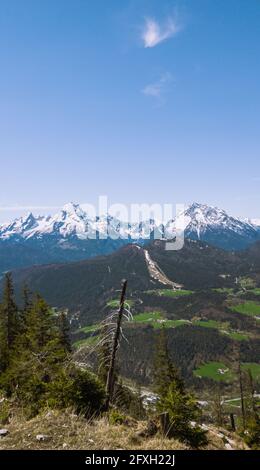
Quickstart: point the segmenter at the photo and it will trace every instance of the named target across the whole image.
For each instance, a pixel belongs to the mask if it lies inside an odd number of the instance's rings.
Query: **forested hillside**
[[[125,448],[135,448],[186,449],[190,448],[219,449],[257,448],[259,444],[259,423],[257,399],[254,395],[256,380],[252,375],[249,390],[246,380],[247,375],[241,376],[244,393],[244,411],[237,414],[236,423],[243,439],[238,437],[228,420],[228,412],[223,405],[216,416],[214,410],[218,403],[212,394],[209,409],[203,410],[195,396],[185,384],[189,385],[192,367],[198,364],[197,350],[210,361],[214,356],[217,342],[212,330],[207,336],[204,328],[198,328],[195,336],[188,333],[189,326],[184,326],[173,331],[165,325],[141,325],[142,335],[136,324],[141,317],[141,324],[145,315],[133,316],[129,311],[129,302],[125,299],[126,285],[125,281],[118,307],[99,325],[88,329],[95,341],[76,348],[72,346],[67,312],[51,309],[43,298],[24,287],[22,307],[16,306],[12,278],[9,273],[5,276],[2,302],[0,306],[0,423],[6,427],[1,430],[1,448],[37,449],[42,448],[104,448],[116,448],[120,432],[120,442],[124,441]],[[153,395],[143,391],[132,379],[140,379],[140,369],[144,371],[144,381],[148,381]],[[218,347],[226,350],[231,347],[230,341],[220,337]],[[90,432],[89,425],[92,431],[89,447],[82,439]],[[73,425],[73,434],[62,431]],[[106,433],[111,434],[111,439],[104,444]],[[192,353],[195,360],[186,368]],[[116,307],[115,300],[111,301],[111,308]],[[115,354],[120,345],[120,355]],[[248,400],[248,390],[253,393]],[[128,341],[122,345],[126,336]],[[129,377],[131,382],[125,381]]]

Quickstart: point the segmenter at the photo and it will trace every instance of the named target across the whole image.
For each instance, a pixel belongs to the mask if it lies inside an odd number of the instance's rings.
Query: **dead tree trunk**
[[[127,283],[126,279],[122,284],[122,288],[119,307],[117,319],[117,323],[113,341],[112,349],[109,367],[107,378],[106,389],[106,394],[105,411],[108,411],[113,394],[114,384],[115,363],[117,350],[119,345],[121,333],[121,327],[124,309],[125,295],[126,293]]]
[[[254,383],[251,370],[249,368],[247,372],[248,375],[249,389],[251,405],[252,413],[255,419],[256,417],[257,419],[257,410],[255,402],[255,398],[254,393],[255,395]]]
[[[236,430],[236,428],[234,414],[232,413],[230,413],[230,419],[231,429],[234,433]]]
[[[241,364],[240,359],[239,357],[238,366],[239,384],[240,391],[241,405],[242,420],[243,430],[245,430],[246,425],[245,408],[244,397],[244,393],[242,379]]]
[[[163,412],[165,413],[160,414],[160,419],[161,431],[163,435],[163,436],[167,437],[171,437],[170,433],[171,431],[172,426],[170,420],[169,413],[167,412]]]

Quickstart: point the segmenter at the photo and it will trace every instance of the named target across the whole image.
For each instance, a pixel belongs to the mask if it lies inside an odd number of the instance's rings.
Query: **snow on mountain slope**
[[[169,279],[155,261],[151,259],[149,252],[146,250],[144,250],[145,259],[147,264],[148,270],[152,278],[153,278],[160,283],[171,287],[175,290],[177,289],[181,289],[183,286]]]
[[[53,216],[35,216],[31,213],[24,217],[19,218],[8,224],[0,226],[0,240],[17,240],[42,239],[47,236],[55,237],[61,240],[74,237],[80,240],[95,239],[98,232],[100,239],[108,237],[114,239],[120,238],[137,240],[149,238],[150,229],[156,227],[161,233],[162,227],[157,227],[152,223],[130,224],[123,222],[109,215],[104,215],[96,220],[88,215],[79,204],[68,203],[64,206],[61,211]],[[223,241],[223,248],[240,248],[259,239],[260,233],[260,221],[254,220],[244,220],[230,216],[223,210],[203,204],[193,203],[184,211],[184,225],[186,237],[204,240],[217,245],[221,246],[221,237]],[[170,238],[175,236],[176,226],[176,220],[171,220],[165,226],[165,237]]]
[[[228,215],[226,211],[210,206],[194,203],[185,212],[185,217],[190,219],[185,228],[185,236],[189,238],[202,240],[219,247],[230,250],[237,249],[242,249],[259,240],[260,236],[259,228],[251,222]]]
[[[234,217],[228,215],[226,211],[219,209],[215,207],[194,203],[185,211],[185,216],[190,219],[190,220],[185,229],[190,232],[195,231],[197,232],[198,237],[200,237],[200,234],[204,232],[208,229],[216,229],[229,230],[233,231],[237,233],[242,233],[255,231],[253,224]]]
[[[260,229],[260,219],[249,219],[249,223],[250,223],[254,226],[255,226]]]
[[[185,234],[186,238],[193,238],[207,241],[208,237],[211,237],[215,236],[242,239],[255,241],[259,235],[259,228],[252,221],[239,219],[228,215],[226,211],[208,205],[193,203],[178,217],[183,217]],[[167,223],[165,227],[165,233],[167,238],[170,238],[171,234],[174,235],[176,229],[177,223],[176,219]]]
[[[48,222],[49,217],[41,216],[35,216],[31,213],[30,213],[24,217],[17,218],[9,224],[5,224],[2,226],[0,226],[0,238],[5,239],[14,238],[24,236],[25,239],[31,233],[38,230],[37,229],[41,227],[41,232],[44,228]]]
[[[50,235],[65,238],[74,236],[81,240],[92,239],[96,239],[97,232],[100,239],[107,238],[107,234],[110,238],[117,239],[120,237],[126,239],[130,238],[134,240],[149,238],[150,234],[150,227],[153,228],[153,223],[144,222],[131,224],[122,222],[116,218],[109,215],[104,215],[97,218],[90,217],[82,208],[79,204],[68,203],[61,210],[61,211],[53,216],[35,216],[31,213],[23,217],[16,219],[11,223],[0,226],[0,239],[6,240],[11,239],[19,239],[27,240],[35,238],[41,238],[46,235]]]

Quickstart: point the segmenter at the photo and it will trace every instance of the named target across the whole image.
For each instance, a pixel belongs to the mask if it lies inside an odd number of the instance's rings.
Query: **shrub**
[[[7,397],[11,397],[15,399],[20,407],[23,407],[29,418],[35,416],[45,404],[44,398],[48,384],[44,379],[44,375],[42,371],[40,371],[30,363],[30,368],[28,362],[22,360],[17,363],[16,367],[11,367],[1,374],[0,379],[2,387]]]
[[[176,383],[172,382],[169,386],[166,395],[159,400],[157,406],[159,411],[168,413],[169,417],[170,425],[168,436],[176,438],[196,448],[207,444],[207,433],[197,425],[192,426],[191,422],[199,421],[201,412],[194,399],[190,394],[186,393],[179,389]]]
[[[67,371],[63,370],[52,383],[49,384],[47,395],[48,395],[47,401],[49,406],[60,408],[64,408],[68,406],[73,406],[77,412],[89,417],[95,414],[99,413],[104,403],[105,393],[103,386],[96,376],[91,372],[87,370],[82,370],[74,367]]]
[[[10,412],[9,404],[7,400],[6,399],[2,399],[0,405],[0,425],[4,425],[8,423],[9,422]]]
[[[121,412],[126,414],[136,419],[144,419],[146,415],[145,410],[142,403],[141,392],[138,390],[134,392],[126,386],[121,383],[115,383],[115,389],[113,399],[113,403]]]
[[[111,410],[109,413],[109,423],[112,425],[119,425],[124,424],[125,420],[126,422],[126,417],[122,414],[116,409],[111,409]]]
[[[246,444],[250,447],[255,450],[259,450],[260,448],[260,422],[259,415],[255,417],[250,419],[247,424],[247,428],[248,434],[244,437]]]
[[[194,447],[202,446],[207,444],[207,432],[203,430],[195,424],[192,427],[191,421],[198,422],[201,416],[201,411],[192,395],[187,393],[185,390],[184,384],[177,370],[171,361],[168,350],[166,333],[163,329],[159,337],[156,351],[154,377],[155,377],[155,391],[159,394],[159,399],[157,403],[157,409],[162,413],[167,413],[169,418],[169,426],[167,430],[167,436],[176,438]]]

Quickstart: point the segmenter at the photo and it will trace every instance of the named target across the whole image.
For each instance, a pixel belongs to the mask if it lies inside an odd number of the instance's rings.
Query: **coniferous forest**
[[[71,330],[67,312],[51,308],[39,294],[31,292],[25,284],[21,297],[22,301],[20,307],[16,305],[12,276],[6,273],[4,281],[3,296],[0,308],[0,332],[1,336],[0,369],[0,389],[1,393],[0,410],[1,425],[9,424],[22,413],[24,421],[30,423],[34,420],[43,419],[46,413],[59,413],[64,416],[71,414],[90,426],[103,423],[112,429],[122,427],[126,429],[134,424],[136,431],[131,443],[132,448],[143,446],[152,439],[161,439],[165,446],[184,446],[184,448],[211,448],[214,437],[214,429],[222,429],[224,442],[235,438],[237,448],[249,447],[258,449],[260,428],[258,405],[254,395],[254,386],[252,374],[240,371],[238,378],[241,390],[241,409],[236,416],[236,425],[232,412],[228,417],[221,398],[222,388],[211,390],[211,412],[204,413],[198,398],[184,382],[182,375],[172,360],[169,351],[169,340],[166,327],[158,332],[153,356],[151,393],[147,403],[141,393],[141,389],[132,385],[121,376],[117,351],[123,338],[122,326],[117,330],[113,325],[118,325],[120,314],[127,315],[128,309],[121,297],[117,308],[100,325],[100,338],[96,346],[90,350],[89,363],[78,349],[71,343]],[[47,445],[51,445],[48,434],[41,439],[47,439]],[[110,365],[114,352],[114,359],[112,372]],[[213,444],[221,448],[221,444]]]

